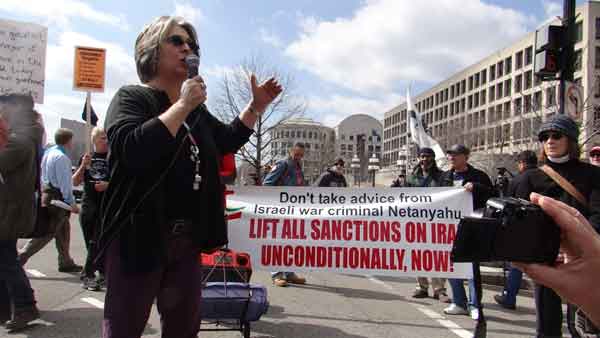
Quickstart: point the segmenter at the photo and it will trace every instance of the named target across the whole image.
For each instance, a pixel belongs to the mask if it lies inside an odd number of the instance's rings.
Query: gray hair
[[[180,26],[187,32],[191,39],[198,43],[197,33],[192,24],[186,21],[182,17],[170,16],[162,16],[157,18],[152,22],[144,27],[142,31],[137,37],[135,45],[135,59],[138,76],[142,83],[147,83],[157,76],[158,66],[160,55],[160,45],[168,38],[167,33],[175,26]]]

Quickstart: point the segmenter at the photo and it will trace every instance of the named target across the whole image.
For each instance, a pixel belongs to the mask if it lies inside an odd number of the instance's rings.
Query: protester
[[[1,294],[8,297],[10,304],[9,309],[2,303],[2,313],[0,313],[0,321],[5,324],[7,330],[16,331],[24,328],[32,321],[40,317],[33,291],[28,278],[18,259],[16,246],[18,238],[23,238],[33,232],[36,214],[36,183],[39,173],[38,152],[42,145],[43,126],[38,123],[38,113],[34,111],[34,104],[31,96],[19,95],[1,95],[0,100],[0,113],[3,117],[1,123],[2,135],[7,136],[5,146],[0,151],[0,171],[2,178],[0,185],[0,278]]]
[[[73,193],[72,170],[71,161],[65,151],[73,147],[73,132],[65,128],[59,128],[55,134],[55,141],[56,145],[48,149],[44,154],[41,163],[41,177],[43,197],[42,203],[48,206],[52,225],[50,228],[55,229],[55,233],[41,238],[30,239],[20,250],[19,259],[22,265],[26,264],[30,257],[39,251],[55,237],[58,256],[58,271],[67,273],[80,272],[83,268],[75,263],[69,252],[71,227],[69,220],[71,212],[78,213],[79,209],[76,204]],[[50,204],[54,200],[63,202],[71,207],[70,211]]]
[[[590,150],[589,154],[590,164],[594,165],[595,166],[600,166],[600,146],[595,146]]]
[[[421,147],[418,152],[419,158],[419,163],[405,182],[405,187],[437,187],[442,185],[441,177],[443,173],[437,166],[435,159],[435,153],[432,148],[425,147]],[[433,294],[433,298],[439,300],[444,303],[449,303],[450,299],[447,295],[445,285],[446,280],[443,278],[431,278],[431,282]],[[417,277],[417,286],[412,296],[414,298],[428,298],[428,293],[429,283],[427,277]]]
[[[494,299],[498,304],[507,309],[516,309],[516,298],[522,282],[522,272],[518,268],[512,267],[509,271],[508,277],[502,294],[494,295]],[[507,192],[507,196],[514,197],[516,189],[524,177],[523,173],[528,170],[532,170],[537,168],[538,159],[536,153],[530,150],[525,150],[518,154],[517,159],[517,165],[519,173],[509,184]]]
[[[301,164],[302,158],[304,157],[305,147],[303,143],[297,143],[290,149],[288,158],[277,162],[271,171],[266,176],[262,185],[269,186],[304,186],[305,182]],[[271,276],[273,284],[280,287],[288,286],[288,283],[299,284],[305,284],[307,280],[293,272],[272,272]]]
[[[79,166],[73,177],[73,185],[84,184],[80,215],[79,219],[87,251],[86,261],[82,273],[82,287],[87,290],[98,291],[102,289],[104,282],[104,276],[102,264],[94,264],[94,249],[100,229],[100,205],[104,192],[107,188],[110,175],[107,157],[108,149],[107,136],[102,127],[94,127],[91,133],[91,140],[94,150],[92,154],[85,154],[80,160]]]
[[[406,182],[406,176],[403,174],[399,174],[389,187],[401,187],[405,186]]]
[[[104,194],[102,206],[102,232],[99,240],[97,260],[105,259],[106,291],[103,326],[103,338],[138,338],[142,335],[155,298],[161,320],[162,337],[196,338],[200,325],[201,268],[197,261],[200,250],[210,252],[228,243],[224,211],[224,187],[219,177],[219,156],[236,152],[251,136],[254,124],[267,107],[283,90],[273,77],[259,86],[254,75],[250,75],[251,100],[241,114],[229,124],[224,124],[211,115],[206,108],[206,87],[200,75],[187,80],[188,68],[183,59],[191,55],[199,55],[197,35],[193,26],[182,18],[163,16],[154,20],[141,31],[135,43],[135,60],[141,84],[121,87],[110,104],[105,123],[109,144],[110,183]]]
[[[600,276],[600,238],[586,218],[578,210],[552,198],[543,196],[533,192],[530,196],[531,202],[540,206],[547,214],[551,216],[561,229],[561,245],[569,259],[565,264],[554,266],[550,265],[513,263],[527,274],[536,282],[553,290],[564,299],[580,307],[596,327],[600,327],[600,292],[595,292]],[[589,337],[583,332],[577,332],[584,337]]]
[[[323,187],[347,187],[348,185],[343,172],[344,168],[344,160],[341,158],[337,158],[334,163],[334,165],[326,170],[326,172],[321,175],[315,183],[316,186]]]
[[[541,125],[538,135],[539,140],[542,146],[538,157],[541,164],[546,165],[560,175],[578,191],[571,193],[564,189],[552,178],[541,169],[529,170],[524,172],[515,190],[515,197],[527,199],[533,191],[551,197],[579,210],[598,231],[600,223],[600,168],[591,165],[580,161],[580,150],[578,142],[579,130],[577,125],[571,118],[560,114],[552,117]],[[535,294],[537,313],[537,332],[538,336],[548,337],[561,336],[563,315],[560,297],[552,289],[542,285],[536,285]],[[568,316],[569,330],[574,336],[574,307],[569,307]],[[581,197],[572,196],[580,193]],[[584,199],[578,202],[578,198]]]
[[[444,186],[460,186],[464,187],[466,191],[471,192],[473,196],[473,206],[474,210],[484,208],[487,200],[494,195],[494,191],[492,183],[488,175],[483,172],[471,166],[468,162],[470,151],[466,146],[460,144],[456,144],[446,151],[450,166],[450,170],[444,173],[441,179]],[[479,309],[481,306],[481,290],[478,291],[473,278],[469,280],[469,300],[467,304],[467,296],[465,292],[463,279],[448,279],[452,290],[452,304],[444,310],[444,313],[452,315],[461,315],[468,314],[476,321],[479,317]],[[475,265],[475,272],[479,274],[479,266]]]

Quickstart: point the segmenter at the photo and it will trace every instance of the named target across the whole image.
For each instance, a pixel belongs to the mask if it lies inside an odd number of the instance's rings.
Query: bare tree
[[[234,70],[223,73],[219,83],[219,92],[214,103],[213,110],[223,121],[231,121],[243,111],[252,97],[250,75],[255,74],[257,81],[261,83],[271,77],[275,77],[283,87],[283,91],[259,118],[255,126],[255,131],[250,140],[236,155],[238,159],[251,165],[255,170],[257,177],[262,177],[262,166],[272,162],[274,155],[268,150],[273,140],[271,131],[283,122],[292,118],[301,116],[305,113],[307,106],[306,100],[296,94],[295,81],[292,75],[278,69],[260,56],[253,56],[242,61]]]

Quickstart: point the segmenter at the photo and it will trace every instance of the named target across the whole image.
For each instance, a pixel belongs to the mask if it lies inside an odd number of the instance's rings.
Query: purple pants
[[[137,338],[141,337],[147,322],[153,302],[157,299],[157,306],[161,320],[162,338],[196,338],[200,327],[201,275],[201,270],[197,260],[198,250],[194,249],[190,239],[182,236],[168,238],[168,259],[166,265],[157,267],[154,271],[146,273],[123,273],[119,256],[119,240],[115,240],[109,248],[105,258],[105,274],[107,290],[105,300],[103,327],[103,338]]]

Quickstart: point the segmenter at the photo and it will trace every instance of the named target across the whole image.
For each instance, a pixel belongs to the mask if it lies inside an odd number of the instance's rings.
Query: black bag
[[[36,210],[36,216],[34,222],[34,227],[32,232],[24,238],[38,238],[45,237],[55,232],[55,224],[51,220],[51,215],[47,206],[42,203],[41,175],[41,157],[36,150],[37,166],[37,173],[35,186],[37,195],[35,208]]]

